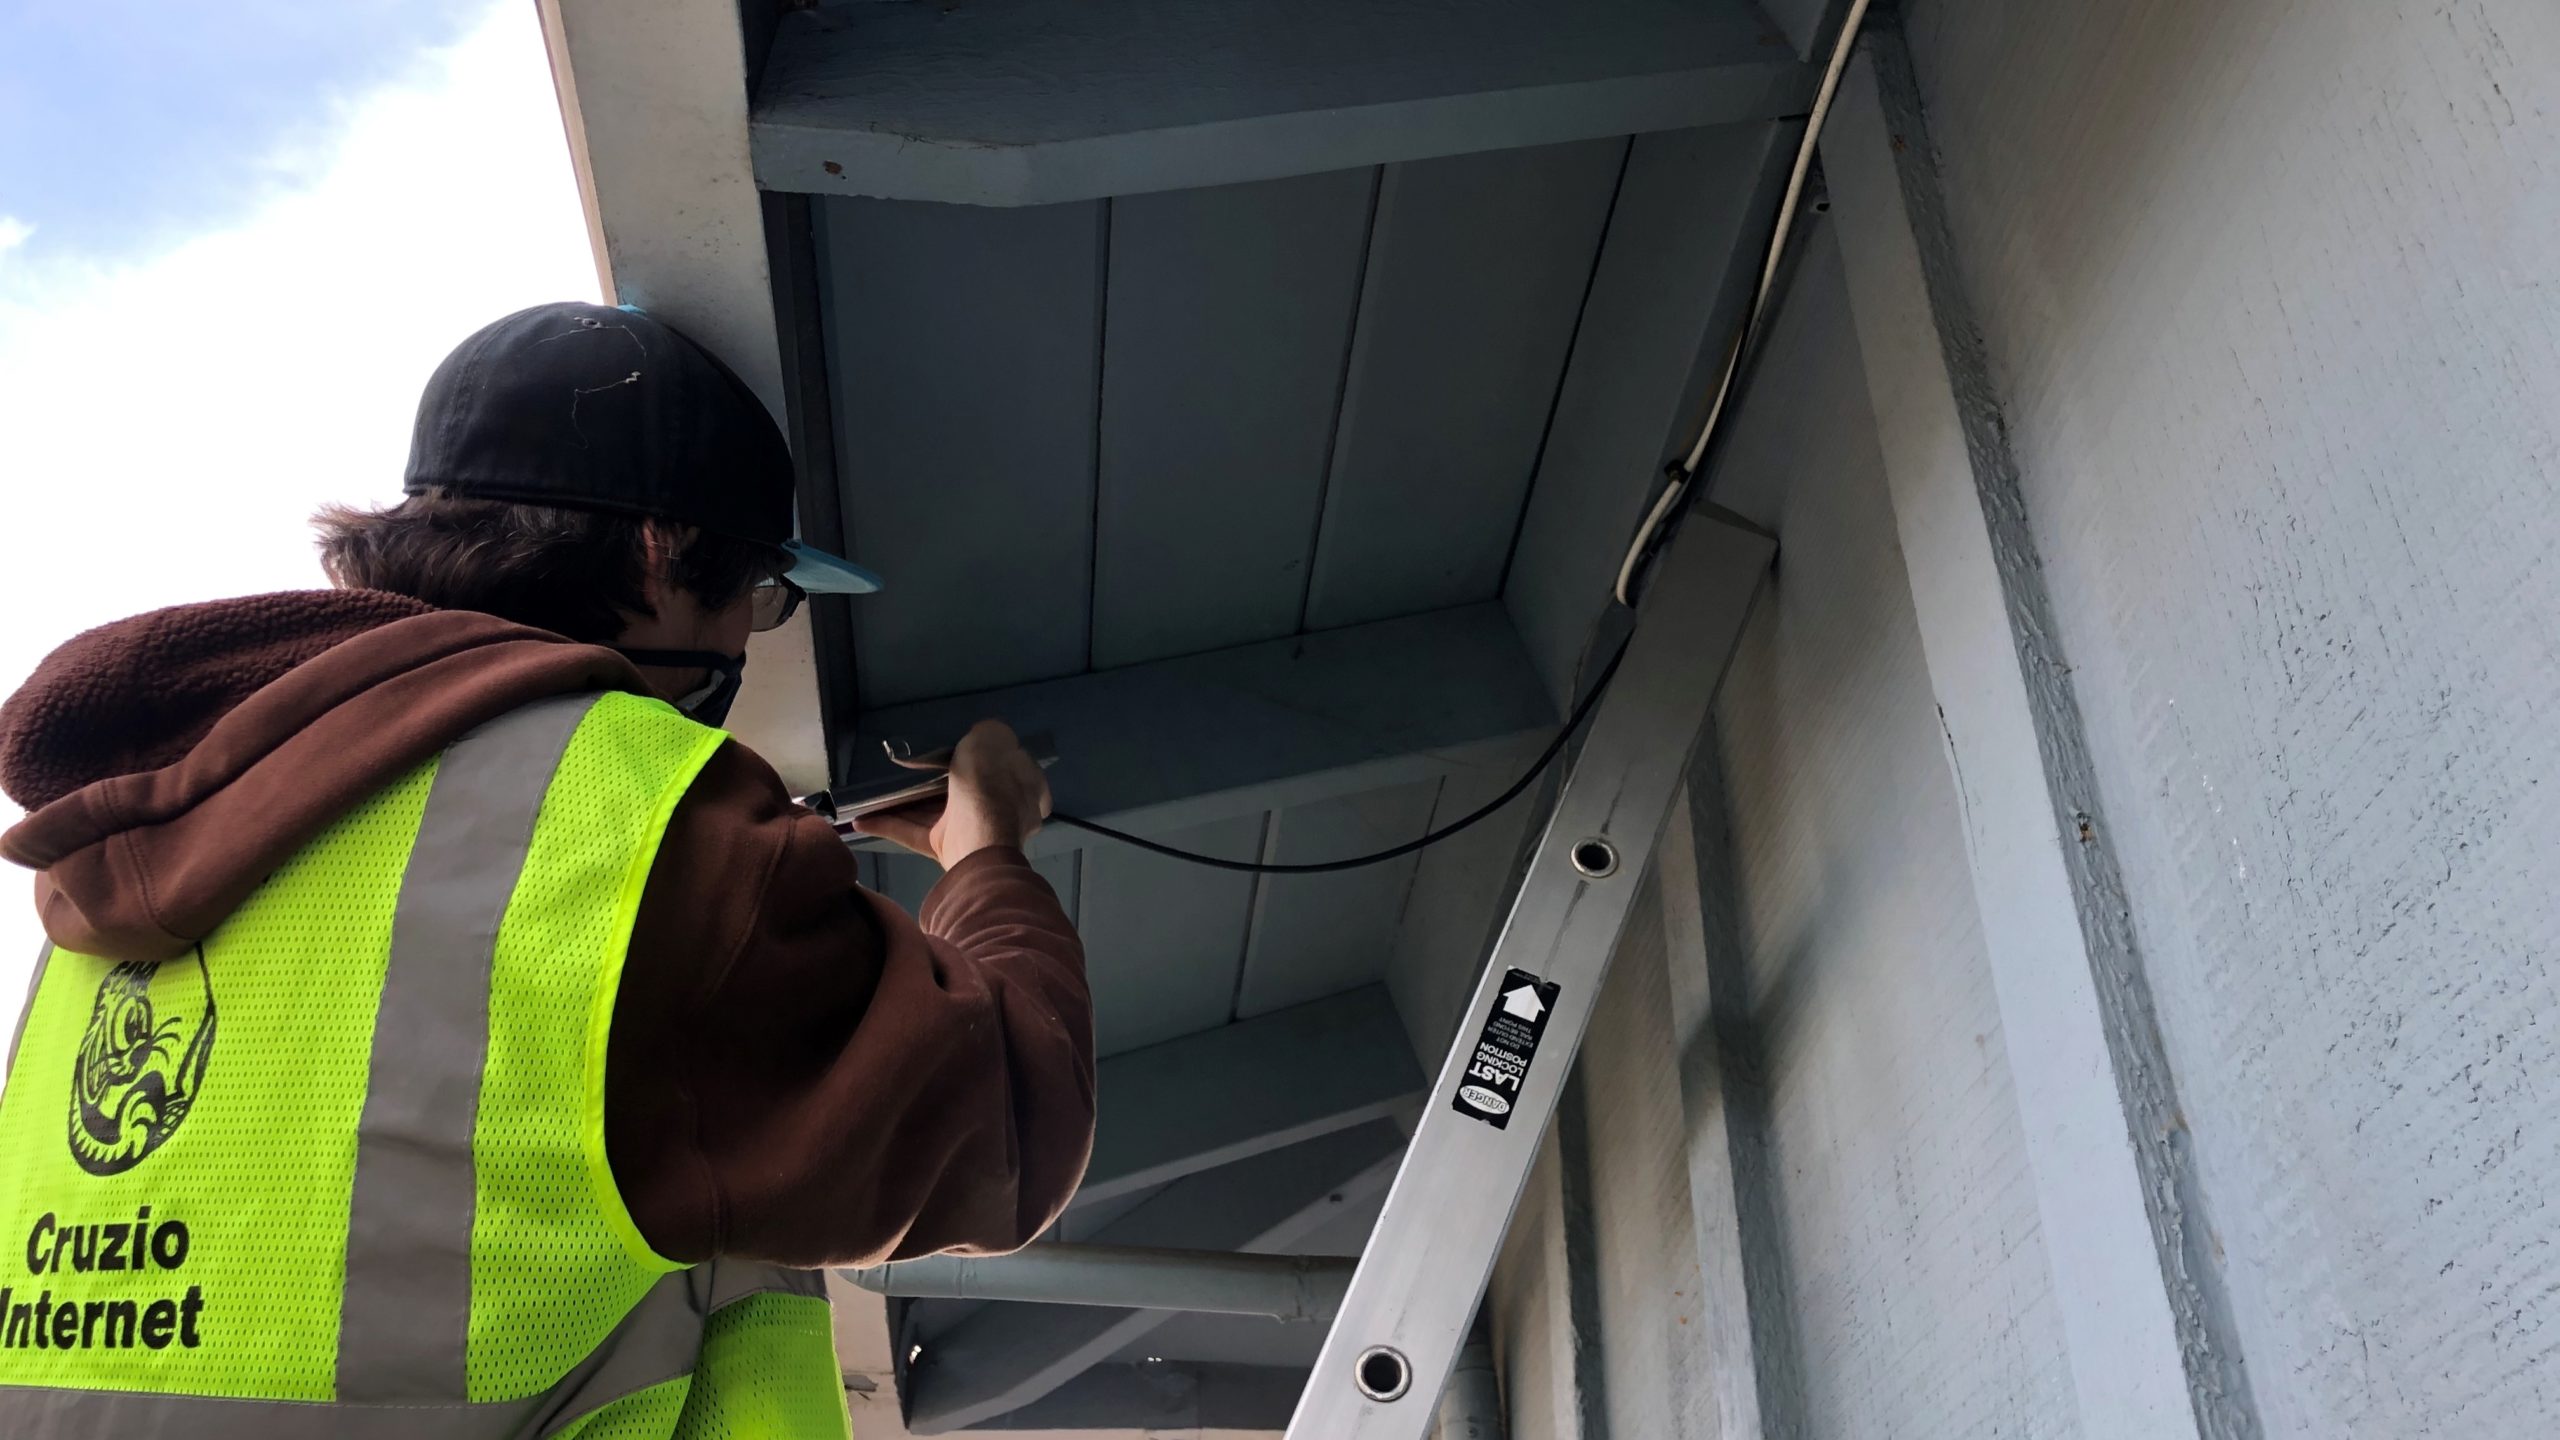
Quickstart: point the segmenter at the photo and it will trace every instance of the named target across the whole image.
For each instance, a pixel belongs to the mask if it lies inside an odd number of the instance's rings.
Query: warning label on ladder
[[[1517,969],[1508,970],[1456,1094],[1454,1109],[1499,1129],[1507,1127],[1560,987]]]

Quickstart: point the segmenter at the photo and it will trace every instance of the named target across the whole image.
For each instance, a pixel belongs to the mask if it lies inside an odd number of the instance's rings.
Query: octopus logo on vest
[[[214,1005],[201,944],[190,955],[166,962],[117,963],[103,979],[76,1058],[68,1138],[75,1161],[92,1175],[107,1176],[128,1171],[165,1142],[188,1113],[200,1091],[215,1030]]]

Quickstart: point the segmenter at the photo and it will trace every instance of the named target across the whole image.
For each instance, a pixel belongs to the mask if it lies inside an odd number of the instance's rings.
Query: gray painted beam
[[[1098,1065],[1096,1133],[1093,1156],[1075,1202],[1088,1205],[1411,1109],[1422,1096],[1426,1079],[1407,1046],[1399,1020],[1382,986],[1370,986],[1114,1057]]]
[[[1783,115],[1802,108],[1811,84],[1794,47],[1746,0],[1485,0],[1455,9],[1439,0],[1308,0],[1282,7],[1251,0],[975,0],[969,5],[859,5],[804,9],[783,18],[753,111],[752,144],[758,182],[767,189],[1012,206],[1187,188]]]
[[[1899,32],[1870,29],[1846,75],[1822,148],[1862,359],[1885,457],[1886,481],[1964,829],[1964,838],[2084,1433],[2092,1437],[2251,1436],[2263,1433],[2222,1279],[2221,1259],[2186,1152],[2186,1128],[2141,960],[2122,921],[2126,903],[2074,696],[1989,367],[1951,252],[1928,132]]]
[[[1578,1064],[1567,1076],[1551,1128],[1558,1148],[1558,1228],[1563,1272],[1565,1339],[1571,1362],[1573,1434],[1583,1440],[1614,1440],[1610,1426],[1602,1308],[1599,1292],[1599,1260],[1587,1070]]]
[[[800,539],[815,547],[839,554],[846,552],[841,475],[836,445],[834,395],[827,381],[825,326],[811,198],[770,192],[763,196],[765,230],[772,281],[789,447],[794,462]],[[859,705],[853,649],[855,630],[849,595],[816,595],[807,604],[822,731],[829,737],[842,734]],[[761,13],[771,18],[761,5],[741,9],[751,23]],[[750,35],[749,58],[761,55]]]
[[[1608,605],[1618,563],[1672,457],[1687,450],[1699,422],[1696,363],[1703,351],[1719,362],[1745,307],[1800,125],[1791,121],[1639,137],[1634,144],[1561,389],[1502,592],[1552,696],[1567,695],[1594,623]]]
[[[1376,1121],[1178,1181],[1095,1237],[1102,1242],[1285,1253],[1347,1206],[1360,1204],[1392,1183],[1403,1145],[1403,1132],[1391,1122]],[[1169,1319],[1172,1312],[993,1303],[930,1343],[906,1374],[908,1427],[915,1434],[937,1434],[962,1429],[1036,1402]]]
[[[1018,687],[864,712],[858,725],[862,736],[948,740],[988,715],[1054,736],[1061,758],[1049,774],[1058,809],[1127,828],[1174,828],[1434,776],[1551,729],[1558,719],[1500,606],[1490,603]],[[1035,856],[1104,842],[1053,824],[1032,841]],[[880,766],[876,746],[864,745],[854,757]]]
[[[1753,1306],[1743,1212],[1734,1156],[1735,1118],[1727,1110],[1744,1102],[1733,1093],[1741,1066],[1720,1041],[1719,1027],[1738,1030],[1737,1017],[1716,1014],[1708,947],[1723,937],[1710,936],[1702,890],[1709,881],[1700,864],[1693,780],[1676,799],[1655,864],[1675,1067],[1681,1098],[1690,1215],[1701,1284],[1698,1309],[1707,1319],[1701,1389],[1713,1397],[1717,1428],[1710,1440],[1760,1440],[1765,1434],[1756,1338],[1766,1327],[1769,1299]],[[1721,791],[1708,796],[1709,804],[1722,806]],[[1711,765],[1715,745],[1700,745]]]

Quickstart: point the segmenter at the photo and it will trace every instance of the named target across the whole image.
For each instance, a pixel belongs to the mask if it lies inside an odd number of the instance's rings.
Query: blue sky
[[[596,299],[598,284],[534,7],[526,0],[393,4],[372,0],[205,0],[110,7],[0,0],[0,534],[12,542],[0,579],[0,695],[12,691],[45,653],[77,632],[143,610],[197,600],[322,584],[306,521],[321,502],[382,503],[397,499],[414,404],[429,371],[459,339],[495,316],[547,299]],[[18,996],[40,938],[22,875],[0,865],[0,995]],[[17,816],[0,798],[0,827]]]
[[[105,6],[58,0],[0,0],[0,212],[32,228],[20,251],[29,262],[70,256],[110,261],[148,253],[178,237],[252,213],[261,201],[310,182],[326,158],[329,123],[371,90],[415,71],[424,53],[457,40],[487,8],[464,0],[132,0]]]

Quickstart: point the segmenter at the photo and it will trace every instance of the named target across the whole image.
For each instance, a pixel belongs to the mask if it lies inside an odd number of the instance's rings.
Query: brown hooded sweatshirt
[[[1016,849],[981,850],[951,870],[913,918],[857,885],[853,858],[825,821],[796,806],[772,768],[734,740],[718,750],[676,808],[646,887],[613,1016],[606,1075],[607,1158],[641,1233],[664,1255],[689,1262],[723,1254],[796,1265],[867,1263],[952,1249],[995,1252],[1024,1245],[1052,1221],[1080,1179],[1090,1149],[1094,1098],[1092,1031],[1081,947],[1056,897]],[[645,688],[618,654],[496,619],[370,591],[274,594],[163,610],[86,633],[57,650],[0,710],[0,788],[31,813],[0,838],[0,857],[36,870],[35,899],[49,936],[62,947],[122,960],[167,959],[206,935],[319,829],[479,724],[551,694]]]

